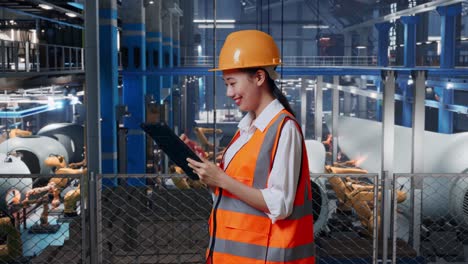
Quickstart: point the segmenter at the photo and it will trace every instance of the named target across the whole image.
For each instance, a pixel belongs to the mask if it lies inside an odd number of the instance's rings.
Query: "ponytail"
[[[291,107],[286,97],[282,92],[277,86],[275,82],[272,78],[268,77],[268,82],[270,89],[271,89],[274,96],[283,106],[287,111],[295,117],[296,117],[294,112]]]
[[[258,70],[262,70],[265,71],[267,78],[268,85],[273,95],[283,106],[287,111],[295,117],[295,114],[290,105],[287,99],[280,89],[277,86],[274,80],[269,76],[268,71],[262,68],[246,68],[242,69],[238,69],[242,72],[245,72],[249,74],[254,75]]]

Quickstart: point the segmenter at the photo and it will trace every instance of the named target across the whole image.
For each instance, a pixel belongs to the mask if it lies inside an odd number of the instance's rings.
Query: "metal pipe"
[[[322,129],[323,107],[323,89],[322,91],[323,83],[323,76],[317,76],[316,83],[314,91],[314,98],[315,96],[314,105],[314,124],[315,128],[314,131],[315,135],[315,139],[320,142],[322,141]]]
[[[45,46],[45,55],[46,59],[45,57],[46,61],[46,71],[49,71],[50,70],[49,55],[49,50],[48,46]]]
[[[52,69],[56,70],[58,69],[58,65],[56,64],[58,64],[57,51],[57,47],[55,46],[53,47],[54,55],[54,68]]]
[[[301,81],[301,124],[302,132],[305,138],[306,133],[307,123],[307,92],[306,90],[307,86],[307,82],[305,78],[302,78]]]
[[[215,163],[217,154],[216,151],[216,129],[217,131],[216,122],[217,110],[216,103],[216,72],[213,72],[213,136],[213,144],[214,148],[213,149],[213,160]],[[213,33],[213,56],[214,60],[213,61],[215,67],[216,61],[216,38],[216,28],[217,24],[216,20],[217,16],[216,7],[216,0],[213,0],[213,18],[214,22]]]
[[[86,241],[88,229],[84,227],[86,227],[86,221],[87,221],[86,217],[81,217],[81,233],[82,237],[81,244],[82,249],[81,252],[81,257],[82,263],[87,263],[87,250],[85,250],[87,247],[87,239]],[[80,207],[81,215],[85,215],[83,213],[87,211],[86,192],[86,185],[84,184],[85,178],[85,174],[81,174],[80,177]]]
[[[412,130],[412,140],[411,163],[411,173],[420,173],[424,172],[424,142],[425,120],[425,71],[417,71],[412,73],[414,81],[415,79],[414,92],[414,96]],[[410,234],[413,247],[419,255],[420,241],[420,229],[422,205],[420,201],[422,201],[422,178],[416,177],[411,180],[412,186],[411,191],[412,193],[410,203],[410,208],[412,208],[411,221],[412,222],[411,227],[412,232]]]
[[[372,26],[378,23],[399,19],[402,16],[406,16],[415,15],[420,13],[427,12],[434,10],[438,7],[442,6],[446,6],[458,3],[464,2],[466,0],[434,0],[436,1],[429,2],[415,6],[416,7],[406,9],[390,14],[380,17],[374,19],[368,20],[362,23],[350,26],[343,29],[344,32],[352,31],[366,26]]]
[[[395,118],[394,114],[395,108],[395,102],[394,98],[395,94],[395,71],[384,71],[382,74],[384,80],[383,101],[382,127],[383,131],[382,144],[382,190],[382,232],[383,248],[382,263],[386,263],[387,259],[388,242],[391,213],[390,209],[391,203],[390,196],[391,198],[391,191],[390,187],[391,183],[391,179],[389,179],[389,175],[393,175],[393,164],[395,135],[394,131],[395,129],[394,122]]]
[[[393,189],[392,196],[393,194],[392,204],[393,222],[393,226],[392,249],[392,263],[394,264],[398,263],[396,262],[397,252],[396,248],[397,236],[397,231],[398,227],[397,216],[398,212],[397,211],[397,194],[396,196],[397,190],[397,177],[394,173],[393,178]]]
[[[65,69],[65,61],[66,63],[65,54],[65,49],[66,48],[62,47],[62,51],[61,52],[62,57],[61,68],[60,66],[59,70],[61,69]]]
[[[26,72],[29,72],[30,70],[29,64],[30,62],[30,43],[28,40],[25,44],[25,68]]]
[[[89,225],[85,225],[89,228],[88,232],[89,236],[89,263],[94,264],[98,264],[100,251],[98,248],[98,238],[97,234],[99,229],[97,218],[97,201],[96,197],[97,187],[96,174],[101,174],[101,157],[100,126],[100,109],[99,104],[100,100],[99,55],[99,33],[98,12],[99,0],[86,0],[85,5],[85,33],[86,65],[85,70],[86,90],[85,94],[86,98],[86,120],[87,146],[86,150],[89,181],[88,188],[88,205]]]
[[[5,46],[5,41],[3,40],[1,40],[0,52],[1,60],[1,64],[2,68],[1,66],[2,71],[5,71],[6,69],[5,65],[6,65],[5,61],[6,57]]]
[[[378,215],[378,201],[379,189],[378,178],[378,174],[377,174],[373,177],[374,179],[374,195],[373,199],[374,204],[373,213],[373,223],[374,227],[373,232],[373,264],[377,264],[378,262],[378,237],[379,233],[378,226],[379,225],[378,220],[379,222]]]
[[[338,127],[339,105],[339,92],[338,87],[340,79],[340,76],[333,76],[333,80],[332,101],[332,141],[332,147],[333,145],[332,154],[332,159],[331,164],[337,160],[338,144]]]
[[[19,42],[17,42],[13,44],[13,48],[12,50],[13,52],[12,51],[13,58],[15,65],[15,70],[17,73],[19,66]]]

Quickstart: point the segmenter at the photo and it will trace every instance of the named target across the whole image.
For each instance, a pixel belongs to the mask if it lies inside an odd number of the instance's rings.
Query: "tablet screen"
[[[178,137],[168,125],[163,123],[150,124],[146,123],[141,125],[143,129],[157,144],[169,157],[177,166],[181,167],[186,174],[193,180],[198,180],[199,178],[188,165],[186,158],[190,158],[197,161],[201,162],[200,158]]]

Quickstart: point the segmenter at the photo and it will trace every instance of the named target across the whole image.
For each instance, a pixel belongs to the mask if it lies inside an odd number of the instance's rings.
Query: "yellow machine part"
[[[65,197],[64,198],[64,213],[69,214],[71,214],[76,213],[77,207],[77,203],[80,199],[80,193],[81,195],[80,186],[79,184],[77,188],[66,193]]]
[[[13,260],[21,256],[22,254],[22,244],[20,232],[16,228],[11,222],[10,217],[4,217],[0,219],[0,236],[6,236],[7,240],[6,244],[0,246],[0,262],[5,262]]]
[[[348,177],[343,178],[336,176],[327,178],[336,194],[338,199],[341,203],[341,209],[346,210],[351,210],[352,207],[355,210],[360,221],[363,226],[366,227],[371,234],[374,228],[374,217],[373,213],[374,203],[374,186],[370,184],[356,181]],[[333,174],[367,174],[368,171],[357,168],[346,168],[326,166],[326,172]],[[397,191],[397,202],[400,203],[406,200],[407,194],[402,191]],[[380,202],[382,196],[381,191],[378,190],[377,198]],[[380,211],[377,214],[378,219],[377,223],[380,223]],[[380,231],[379,225],[378,230]]]

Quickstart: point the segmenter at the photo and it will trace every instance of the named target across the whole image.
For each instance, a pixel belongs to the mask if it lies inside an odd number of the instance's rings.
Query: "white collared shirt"
[[[292,212],[301,165],[302,144],[301,135],[293,120],[288,120],[284,125],[283,129],[280,136],[276,154],[266,189],[260,189],[270,213],[268,215],[273,223],[277,220],[283,219],[290,215]],[[238,126],[240,134],[238,139],[227,149],[224,155],[224,166],[227,167],[236,153],[250,140],[256,129],[264,130],[270,122],[278,113],[284,109],[281,103],[275,99],[265,108],[254,121],[253,116],[249,111],[239,123]]]

